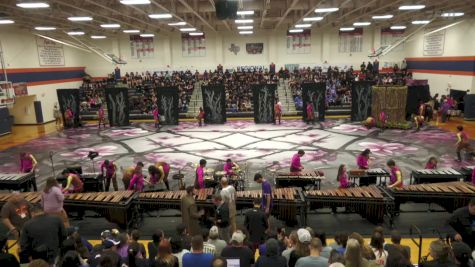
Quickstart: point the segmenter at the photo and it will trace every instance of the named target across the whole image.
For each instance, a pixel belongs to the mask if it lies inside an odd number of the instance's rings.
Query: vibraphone
[[[394,213],[394,200],[392,196],[381,187],[377,186],[368,186],[366,187],[358,187],[342,189],[315,190],[309,191],[305,191],[304,193],[311,210],[315,209],[328,208],[345,207],[346,211],[351,211],[359,214],[364,218],[375,224],[384,222],[384,215],[388,215],[392,226],[392,222]]]
[[[315,189],[320,189],[321,180],[325,179],[323,172],[318,170],[305,170],[301,172],[291,172],[285,173],[281,172],[276,174],[275,181],[277,187],[299,187],[305,190],[309,185]]]
[[[34,204],[38,204],[41,200],[41,193],[39,192],[27,192],[23,193],[20,193],[29,203]],[[0,206],[2,206],[15,194],[8,193],[0,193]]]
[[[299,215],[298,223],[302,226],[305,226],[307,217],[305,199],[300,188],[274,188],[272,200],[273,202],[272,213],[273,215],[289,224],[295,224],[297,221],[297,215]],[[252,190],[250,191],[240,191],[236,192],[236,201],[237,209],[252,208],[254,199],[262,199],[262,190]]]
[[[448,169],[427,169],[415,170],[411,172],[410,184],[434,183],[446,182],[459,181],[464,179],[464,175],[460,172],[456,170],[450,168]]]
[[[465,166],[467,167],[463,167],[459,170],[462,175],[464,175],[464,181],[469,182],[473,181],[472,180],[472,173],[475,166]]]
[[[390,193],[394,198],[397,206],[400,204],[408,202],[421,203],[428,203],[426,204],[434,203],[439,205],[449,212],[453,212],[455,210],[468,204],[471,198],[475,197],[475,186],[469,183],[463,182],[449,182],[445,183],[436,183],[412,185],[405,186],[401,188],[394,188],[390,189]]]
[[[4,189],[11,190],[27,192],[30,191],[31,186],[35,192],[37,189],[36,178],[34,172],[30,172],[28,173],[0,173],[0,189]]]
[[[79,175],[84,184],[84,192],[100,192],[104,191],[104,177],[99,173],[83,173]],[[59,183],[63,185],[63,187],[65,186],[67,181],[67,177],[61,174],[58,174],[56,178],[58,182]],[[112,183],[111,186],[112,188]]]
[[[388,171],[382,168],[376,168],[372,169],[353,169],[349,171],[349,177],[356,185],[356,180],[359,179],[359,186],[366,186],[374,184],[378,184],[377,183],[379,177],[379,183],[380,185],[384,182],[390,177],[390,175]]]
[[[182,197],[186,195],[186,190],[181,190],[179,191],[150,192],[139,193],[136,202],[142,210],[151,210],[168,209],[175,208],[180,209]],[[214,188],[204,188],[206,189],[196,190],[195,201],[199,208],[209,207],[213,207],[212,198],[214,192]]]
[[[115,192],[102,192],[80,193],[65,195],[64,204],[65,210],[69,212],[74,211],[82,212],[80,211],[90,210],[98,213],[104,216],[109,221],[117,224],[121,227],[126,228],[134,222],[137,217],[137,211],[133,201],[136,197],[137,194],[133,191],[119,191]]]

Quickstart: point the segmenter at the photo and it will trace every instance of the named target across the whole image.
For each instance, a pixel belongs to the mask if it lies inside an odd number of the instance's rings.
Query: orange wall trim
[[[469,71],[457,71],[439,70],[429,70],[413,69],[409,69],[408,71],[416,73],[424,73],[435,74],[452,75],[471,76],[475,76],[475,72]]]
[[[475,61],[475,56],[455,56],[451,57],[414,57],[406,58],[406,61]]]
[[[43,85],[52,84],[63,83],[72,82],[81,81],[84,79],[80,78],[72,78],[70,79],[51,80],[45,81],[32,82],[28,82],[27,85],[30,86],[34,86]]]

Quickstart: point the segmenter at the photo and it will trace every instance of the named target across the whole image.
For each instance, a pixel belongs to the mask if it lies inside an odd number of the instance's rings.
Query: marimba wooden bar
[[[10,190],[27,192],[30,191],[30,188],[33,188],[34,191],[37,191],[36,177],[34,172],[30,172],[28,173],[0,173],[0,189],[5,189]]]
[[[321,180],[325,179],[324,173],[318,170],[304,170],[300,172],[290,172],[286,173],[282,172],[278,172],[275,178],[275,182],[277,187],[300,187],[303,191],[307,186],[312,186],[316,189],[320,189]]]

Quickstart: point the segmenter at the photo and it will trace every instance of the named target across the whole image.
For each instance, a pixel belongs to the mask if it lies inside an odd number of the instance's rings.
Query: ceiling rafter
[[[279,20],[275,26],[275,28],[278,28],[283,21],[285,20],[288,15],[293,9],[295,6],[299,1],[300,0],[292,0],[291,4],[287,8],[284,13]]]
[[[213,26],[209,24],[210,23],[197,12],[199,11],[195,11],[185,0],[178,0],[182,5],[193,13],[198,19],[202,21],[204,25],[211,29],[212,31],[216,32],[216,30]]]
[[[231,31],[231,27],[229,25],[226,21],[227,20],[222,20],[223,23],[227,29]],[[213,0],[209,0],[210,3],[215,10],[215,1]],[[210,17],[211,19],[211,15],[210,13]]]
[[[260,21],[260,28],[262,29],[264,24],[265,18],[269,9],[270,9],[271,0],[262,0],[264,1],[263,4],[263,8]]]

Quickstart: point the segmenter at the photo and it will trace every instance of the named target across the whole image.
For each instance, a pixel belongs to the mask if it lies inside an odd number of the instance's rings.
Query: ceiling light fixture
[[[140,33],[140,30],[123,30],[124,33]]]
[[[121,27],[120,24],[101,24],[100,26],[103,28],[119,28]]]
[[[289,33],[300,33],[304,31],[303,29],[291,29],[290,28]]]
[[[140,37],[149,38],[153,37],[156,35],[149,33],[145,33],[147,34],[140,34]]]
[[[404,5],[399,7],[399,10],[417,10],[424,9],[425,7],[425,5]]]
[[[12,24],[15,22],[13,20],[5,19],[0,19],[0,24]]]
[[[304,18],[303,21],[319,21],[323,20],[323,17],[306,17],[308,18]]]
[[[237,11],[237,15],[254,15],[254,10],[244,10],[242,11]]]
[[[394,17],[393,15],[389,14],[387,15],[378,15],[372,16],[372,19],[378,20],[379,19],[390,19]]]
[[[43,31],[47,31],[56,30],[56,28],[54,27],[49,27],[40,26],[33,28],[36,30]]]
[[[391,26],[390,29],[393,30],[402,30],[407,28],[406,26],[400,25],[394,25],[396,26]]]
[[[253,33],[253,31],[239,31],[239,34],[244,35],[254,34]]]
[[[196,28],[181,28],[180,31],[185,32],[192,32],[196,31]]]
[[[444,13],[440,16],[445,17],[459,17],[464,15],[464,13],[462,12],[447,12],[449,13]]]
[[[352,26],[368,26],[372,24],[369,22],[356,22],[352,24],[354,25]]]
[[[183,26],[187,24],[186,22],[176,22],[172,23],[168,23],[169,26]]]
[[[85,33],[81,31],[71,31],[73,32],[69,32],[66,34],[73,36],[77,36],[84,35]]]
[[[150,1],[150,0],[120,0],[120,3],[126,5],[143,5],[152,3]]]
[[[174,17],[170,14],[168,13],[164,13],[162,14],[149,14],[148,16],[153,19],[166,19]]]
[[[79,17],[68,17],[68,20],[76,22],[83,21],[91,21],[94,19],[91,17],[85,16],[81,16]]]
[[[312,26],[312,24],[297,24],[296,23],[295,28],[308,28]]]
[[[343,31],[352,31],[356,29],[353,27],[343,27],[338,30]]]
[[[237,29],[242,30],[249,30],[253,29],[253,26],[238,26]]]
[[[188,34],[191,36],[202,36],[205,34],[201,32],[193,32]]]
[[[318,13],[326,13],[335,12],[339,10],[339,8],[335,8],[337,7],[333,8],[319,8],[315,9],[315,11],[313,12]]]
[[[419,25],[431,23],[430,22],[429,20],[415,20],[417,21],[412,21],[412,24]]]
[[[254,22],[253,19],[237,19],[236,18],[235,23],[239,24],[252,23]]]
[[[43,2],[25,2],[21,3],[17,3],[16,5],[19,7],[28,9],[39,8],[48,8],[51,6],[47,3]]]
[[[100,35],[95,35],[91,36],[91,39],[106,39],[106,36]]]

